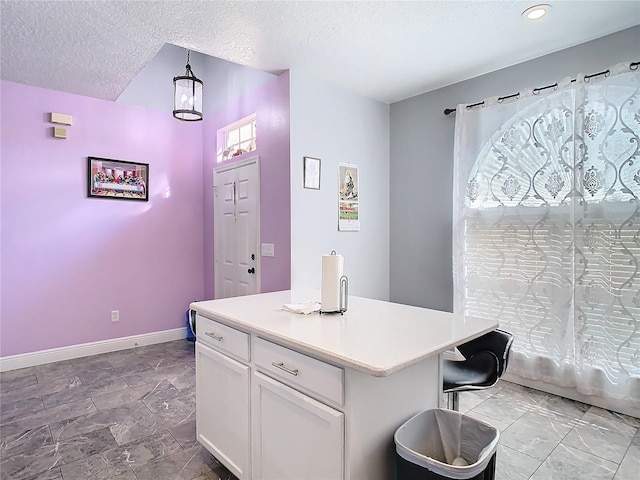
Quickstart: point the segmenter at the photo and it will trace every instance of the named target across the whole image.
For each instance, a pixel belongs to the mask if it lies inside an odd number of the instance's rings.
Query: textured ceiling
[[[553,7],[548,16],[537,22],[525,21],[520,13],[536,1],[359,1],[355,2],[283,1],[209,1],[187,0],[148,1],[98,0],[64,1],[1,0],[0,74],[3,79],[100,98],[115,100],[166,42],[239,64],[274,73],[290,68],[303,68],[331,83],[383,102],[390,103],[527,60],[640,24],[640,0],[609,1],[547,0]]]

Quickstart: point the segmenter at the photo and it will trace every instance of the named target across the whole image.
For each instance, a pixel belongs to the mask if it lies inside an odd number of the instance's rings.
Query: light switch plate
[[[262,243],[261,246],[261,255],[264,257],[274,257],[274,244],[266,243]]]

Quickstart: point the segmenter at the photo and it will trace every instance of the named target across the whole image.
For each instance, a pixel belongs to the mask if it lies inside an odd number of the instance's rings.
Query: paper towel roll
[[[343,274],[343,256],[334,253],[329,255],[322,255],[322,273],[321,296],[321,311],[326,312],[335,312],[340,310],[340,279]]]

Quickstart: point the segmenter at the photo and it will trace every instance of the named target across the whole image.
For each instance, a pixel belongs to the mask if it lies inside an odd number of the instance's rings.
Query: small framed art
[[[303,187],[309,189],[314,189],[319,190],[320,188],[321,164],[321,160],[317,158],[309,157],[304,156],[304,172]]]
[[[88,157],[87,179],[88,197],[131,200],[148,201],[149,171],[149,165],[145,163],[139,163],[95,157]]]

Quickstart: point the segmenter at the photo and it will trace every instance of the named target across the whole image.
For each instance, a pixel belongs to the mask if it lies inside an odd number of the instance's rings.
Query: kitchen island
[[[253,479],[386,480],[395,478],[394,432],[403,422],[420,411],[439,407],[442,395],[441,353],[496,328],[498,323],[492,319],[465,319],[450,313],[351,296],[346,314],[295,314],[282,310],[282,305],[300,303],[319,298],[308,292],[285,291],[193,303],[190,308],[196,312],[196,416],[197,438],[212,454],[241,480]]]

